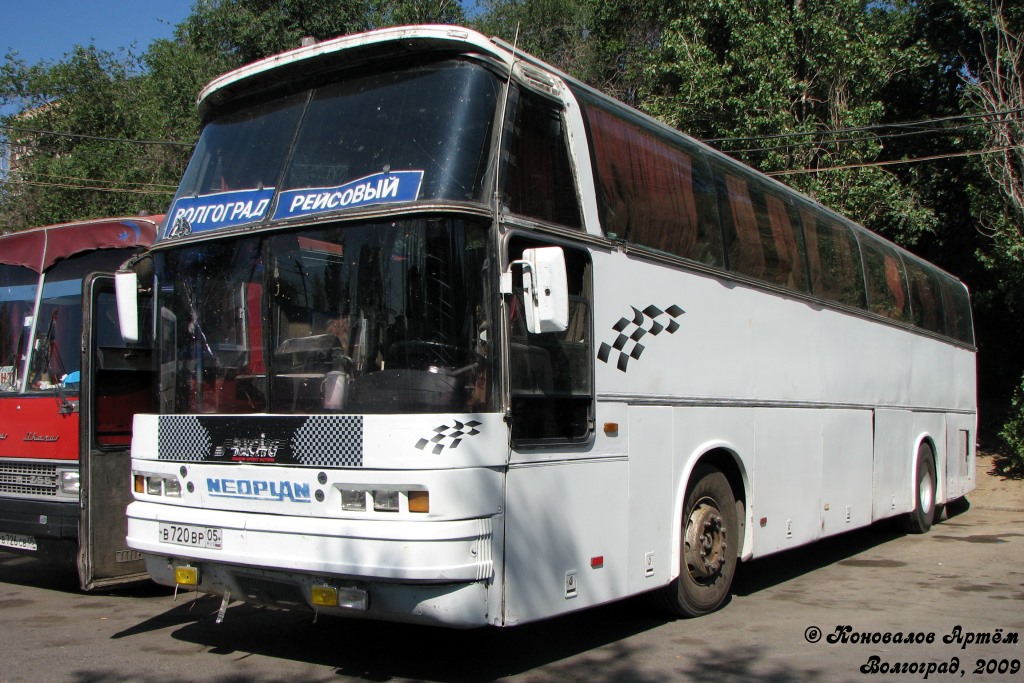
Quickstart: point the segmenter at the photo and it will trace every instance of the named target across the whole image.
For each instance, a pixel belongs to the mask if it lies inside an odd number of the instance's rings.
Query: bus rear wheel
[[[735,497],[727,479],[721,471],[709,465],[698,465],[690,479],[682,519],[679,577],[663,589],[664,602],[670,612],[681,617],[696,617],[715,611],[725,602],[728,597],[737,562],[738,526]]]
[[[917,534],[926,533],[931,527],[936,517],[937,509],[936,505],[937,481],[932,449],[926,444],[922,444],[918,452],[914,493],[915,506],[913,511],[904,518],[904,527],[906,531]]]

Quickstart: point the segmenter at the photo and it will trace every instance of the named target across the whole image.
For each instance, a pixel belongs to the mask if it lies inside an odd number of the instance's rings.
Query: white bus
[[[703,615],[726,602],[736,564],[896,516],[923,533],[945,505],[973,489],[976,424],[975,355],[968,292],[956,279],[820,205],[495,39],[450,26],[390,28],[304,47],[239,69],[213,81],[198,97],[205,128],[138,287],[154,292],[153,323],[159,374],[158,414],[135,416],[133,441],[134,500],[128,507],[128,540],[156,581],[247,602],[359,617],[464,627],[517,625],[653,590],[678,615]]]

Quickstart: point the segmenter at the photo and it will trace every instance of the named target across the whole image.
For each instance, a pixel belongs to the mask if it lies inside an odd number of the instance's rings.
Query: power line
[[[34,176],[42,178],[51,178],[60,180],[79,181],[89,183],[105,183],[109,184],[124,183],[124,184],[145,187],[162,188],[172,192],[176,190],[177,185],[172,185],[160,183],[152,183],[129,180],[110,180],[95,178],[85,178],[40,172],[29,169],[23,169],[16,172],[19,176],[24,175]],[[28,182],[42,182],[40,181],[25,181]]]
[[[1024,108],[1017,108],[1008,110],[975,114],[959,115],[913,121],[876,124],[827,130],[803,131],[753,136],[714,138],[702,139],[707,144],[722,142],[753,141],[800,137],[827,136],[893,128],[908,128],[960,120],[969,120],[990,118],[996,116],[1007,116],[1024,112]],[[998,121],[982,121],[982,125],[994,125],[1004,122]]]
[[[869,162],[817,168],[793,169],[778,171],[766,172],[765,175],[774,177],[779,176],[853,169],[879,167],[948,159],[953,158],[999,153],[1022,148],[1018,146],[1009,146],[987,150],[978,150],[921,157],[909,159]]]
[[[16,131],[24,134],[35,135],[42,135],[99,141],[138,144],[143,145],[174,146],[188,148],[194,148],[196,144],[173,141],[159,140],[143,140],[120,138],[61,132],[26,128],[8,125],[4,125],[0,127],[8,131]]]
[[[73,190],[84,190],[117,193],[127,193],[147,195],[173,195],[173,190],[166,191],[148,190],[124,188],[101,187],[58,183],[51,183],[21,180],[8,180],[1,183],[4,186],[20,186],[43,187],[50,187]]]

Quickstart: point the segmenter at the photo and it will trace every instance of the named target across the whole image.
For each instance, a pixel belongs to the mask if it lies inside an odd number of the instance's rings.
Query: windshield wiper
[[[58,309],[54,309],[52,313],[46,334],[37,342],[32,364],[32,376],[45,376],[57,381],[47,384],[55,389],[61,414],[71,414],[75,408],[67,398],[64,382],[66,372],[54,343],[56,337]],[[56,357],[57,372],[54,372],[54,357]]]

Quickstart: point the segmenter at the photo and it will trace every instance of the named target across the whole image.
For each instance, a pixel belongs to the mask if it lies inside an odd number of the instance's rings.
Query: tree
[[[671,12],[657,38],[632,61],[641,72],[641,106],[671,125],[706,140],[763,171],[786,175],[780,179],[891,238],[908,245],[935,228],[935,214],[893,172],[876,164],[883,156],[886,143],[870,128],[882,122],[886,109],[885,86],[924,58],[919,44],[910,39],[916,8],[912,3],[875,3],[862,0],[777,0],[773,2],[717,0],[705,3],[682,3]]]
[[[1007,233],[1001,237],[1016,249],[1024,248],[1024,114],[1024,34],[1013,30],[1007,17],[1002,0],[989,4],[990,13],[980,26],[982,62],[975,68],[967,67],[963,75],[967,85],[965,92],[970,108],[984,113],[988,128],[989,153],[983,157],[985,169],[1006,200],[1009,214],[1006,220],[993,227],[994,231]]]
[[[973,197],[971,207],[991,241],[978,250],[980,259],[989,269],[995,280],[992,291],[984,293],[982,300],[994,312],[993,338],[999,341],[987,353],[986,363],[994,365],[1000,396],[1013,392],[1012,401],[999,431],[1017,469],[1024,470],[1024,381],[1011,386],[1012,378],[1020,376],[1023,363],[1018,350],[1024,339],[1024,301],[1021,296],[1024,286],[1024,9],[1014,5],[1010,7],[1001,1],[961,0],[962,10],[976,33],[977,59],[967,61],[961,73],[965,86],[963,94],[967,110],[979,113],[986,124],[983,142],[986,148],[980,162],[996,192],[979,190]],[[996,407],[997,417],[1002,417],[1005,411]]]
[[[146,105],[146,87],[139,87],[146,80],[140,59],[128,51],[116,54],[89,47],[77,47],[62,62],[29,66],[8,55],[0,82],[0,102],[19,104],[21,112],[2,119],[10,146],[19,154],[12,162],[0,201],[0,231],[6,232],[44,224],[102,216],[161,212],[171,198],[191,146],[169,143],[151,108]]]
[[[179,28],[179,37],[199,51],[232,68],[287,50],[299,47],[303,38],[310,37],[319,41],[385,26],[413,23],[458,23],[464,19],[461,6],[454,0],[304,0],[201,0],[195,4],[192,13]]]

